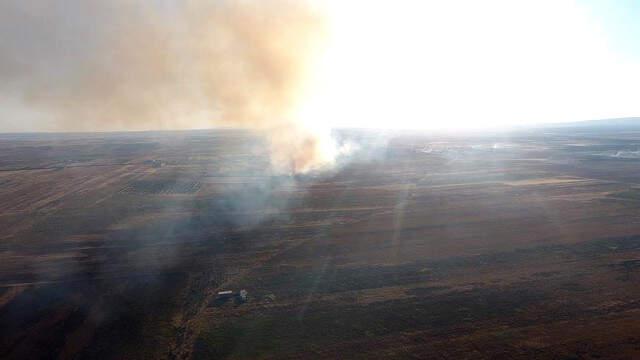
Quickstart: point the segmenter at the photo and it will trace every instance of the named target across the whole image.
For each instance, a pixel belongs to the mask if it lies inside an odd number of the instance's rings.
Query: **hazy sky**
[[[9,0],[0,2],[0,131],[105,130],[195,128],[220,125],[219,109],[234,116],[250,108],[252,121],[241,123],[250,127],[259,116],[293,118],[308,126],[324,125],[393,128],[457,128],[579,120],[640,115],[640,1],[570,0],[501,1],[273,0],[275,11],[264,11],[271,1],[262,1],[259,16],[237,17],[243,21],[232,23],[225,12],[192,11],[178,1],[164,0],[133,7],[128,1],[63,1]],[[229,63],[241,63],[229,72],[220,71],[220,63],[227,68]],[[242,75],[241,87],[230,79],[230,73]],[[221,37],[215,33],[220,26],[233,35]],[[256,40],[256,34],[266,32],[269,37]],[[193,41],[204,33],[207,42]],[[221,88],[232,88],[231,99]],[[304,45],[317,41],[317,49]],[[290,13],[283,6],[298,8]],[[300,11],[300,3],[311,10]],[[323,34],[321,41],[311,33]],[[235,103],[244,110],[231,109]],[[235,3],[222,0],[209,3]]]

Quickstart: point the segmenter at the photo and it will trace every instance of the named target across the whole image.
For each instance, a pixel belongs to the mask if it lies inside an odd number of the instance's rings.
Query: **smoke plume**
[[[331,145],[328,138],[308,129],[295,113],[307,93],[315,60],[323,49],[326,23],[321,9],[307,0],[172,1],[78,0],[44,2],[10,0],[0,3],[0,101],[7,104],[19,104],[30,111],[33,130],[68,131],[105,131],[200,128],[214,126],[242,127],[263,132],[270,140],[273,164],[282,170],[307,171],[331,161]],[[6,106],[0,121],[20,121]]]

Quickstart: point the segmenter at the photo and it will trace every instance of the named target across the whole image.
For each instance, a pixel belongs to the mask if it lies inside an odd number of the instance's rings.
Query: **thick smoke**
[[[273,163],[280,170],[303,171],[319,167],[331,161],[331,145],[328,138],[310,130],[297,118],[296,113],[306,94],[315,60],[322,50],[325,37],[325,19],[320,8],[305,0],[173,1],[100,1],[96,0],[38,1],[7,0],[0,3],[0,99],[4,103],[20,103],[39,116],[33,130],[74,131],[102,131],[201,128],[214,125],[247,128],[263,132],[270,139]],[[5,110],[0,121],[21,121]]]

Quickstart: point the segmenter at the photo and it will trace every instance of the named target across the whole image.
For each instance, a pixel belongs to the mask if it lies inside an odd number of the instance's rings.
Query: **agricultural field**
[[[640,131],[636,128],[583,126],[458,135],[366,130],[336,130],[338,142],[357,144],[330,169],[292,176],[270,170],[266,141],[256,134],[237,130],[83,134],[0,134],[0,358],[208,359],[305,358],[561,359],[640,358],[640,155]],[[218,301],[218,292],[247,290],[247,301]]]

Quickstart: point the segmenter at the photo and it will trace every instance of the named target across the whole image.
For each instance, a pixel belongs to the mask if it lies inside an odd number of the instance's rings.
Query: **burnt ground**
[[[308,358],[561,359],[636,359],[640,354],[640,134],[636,128],[577,129],[551,128],[494,134],[436,135],[403,132],[339,131],[338,139],[357,143],[359,150],[327,171],[295,176],[271,173],[262,139],[241,130],[106,134],[0,134],[0,358],[199,359]],[[218,290],[248,290],[248,302],[216,302]]]

